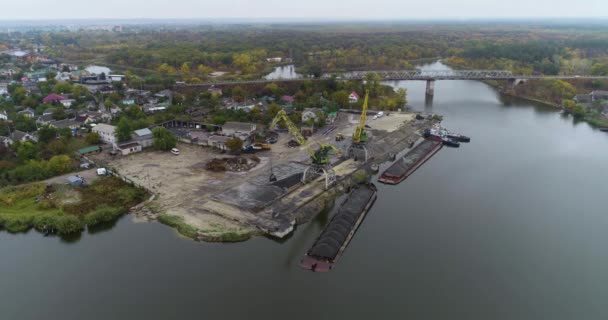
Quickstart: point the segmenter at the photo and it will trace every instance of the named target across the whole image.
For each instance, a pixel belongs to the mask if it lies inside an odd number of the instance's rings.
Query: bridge
[[[520,83],[530,80],[557,79],[567,80],[568,79],[591,79],[608,80],[608,76],[568,75],[514,75],[511,71],[501,70],[401,70],[375,71],[355,71],[340,73],[329,73],[317,78],[307,77],[269,79],[245,80],[218,80],[204,83],[192,84],[182,84],[178,86],[195,87],[205,87],[217,85],[231,85],[282,82],[292,82],[309,80],[316,81],[320,81],[332,79],[341,80],[365,80],[368,74],[372,73],[376,75],[383,81],[419,80],[420,81],[427,81],[426,90],[427,95],[434,95],[434,89],[435,81],[440,80],[493,80],[506,81],[509,86],[513,87]]]

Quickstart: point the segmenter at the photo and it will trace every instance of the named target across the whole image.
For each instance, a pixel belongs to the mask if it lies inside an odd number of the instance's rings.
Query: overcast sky
[[[129,18],[302,18],[402,19],[413,18],[419,19],[434,18],[488,18],[567,17],[608,17],[608,0],[348,0],[199,0],[101,0],[97,1],[77,0],[2,0],[0,6],[0,19],[5,20],[38,19]]]

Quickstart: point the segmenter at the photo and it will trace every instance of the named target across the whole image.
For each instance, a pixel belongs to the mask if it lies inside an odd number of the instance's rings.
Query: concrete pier
[[[435,80],[427,80],[426,85],[426,95],[431,96],[435,95],[434,94],[435,86]]]

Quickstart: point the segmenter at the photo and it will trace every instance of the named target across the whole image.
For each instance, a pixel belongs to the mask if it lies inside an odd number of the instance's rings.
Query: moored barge
[[[387,184],[398,184],[404,180],[442,148],[443,144],[441,141],[428,140],[424,140],[413,149],[383,172],[377,181]]]
[[[376,185],[370,184],[356,186],[341,204],[337,212],[309,250],[307,252],[300,262],[300,266],[305,269],[315,272],[328,272],[333,268],[343,253],[371,207],[375,201],[377,196],[377,190]]]

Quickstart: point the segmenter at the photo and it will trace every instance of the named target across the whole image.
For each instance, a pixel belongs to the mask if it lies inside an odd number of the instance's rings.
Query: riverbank
[[[115,177],[107,177],[94,181],[90,186],[82,187],[73,187],[66,184],[57,184],[35,183],[17,186],[7,187],[0,189],[0,228],[12,233],[26,232],[33,228],[38,231],[47,234],[55,234],[63,236],[79,233],[86,228],[90,228],[102,224],[115,221],[128,212],[130,207],[143,201],[148,194],[145,190],[130,185]]]

